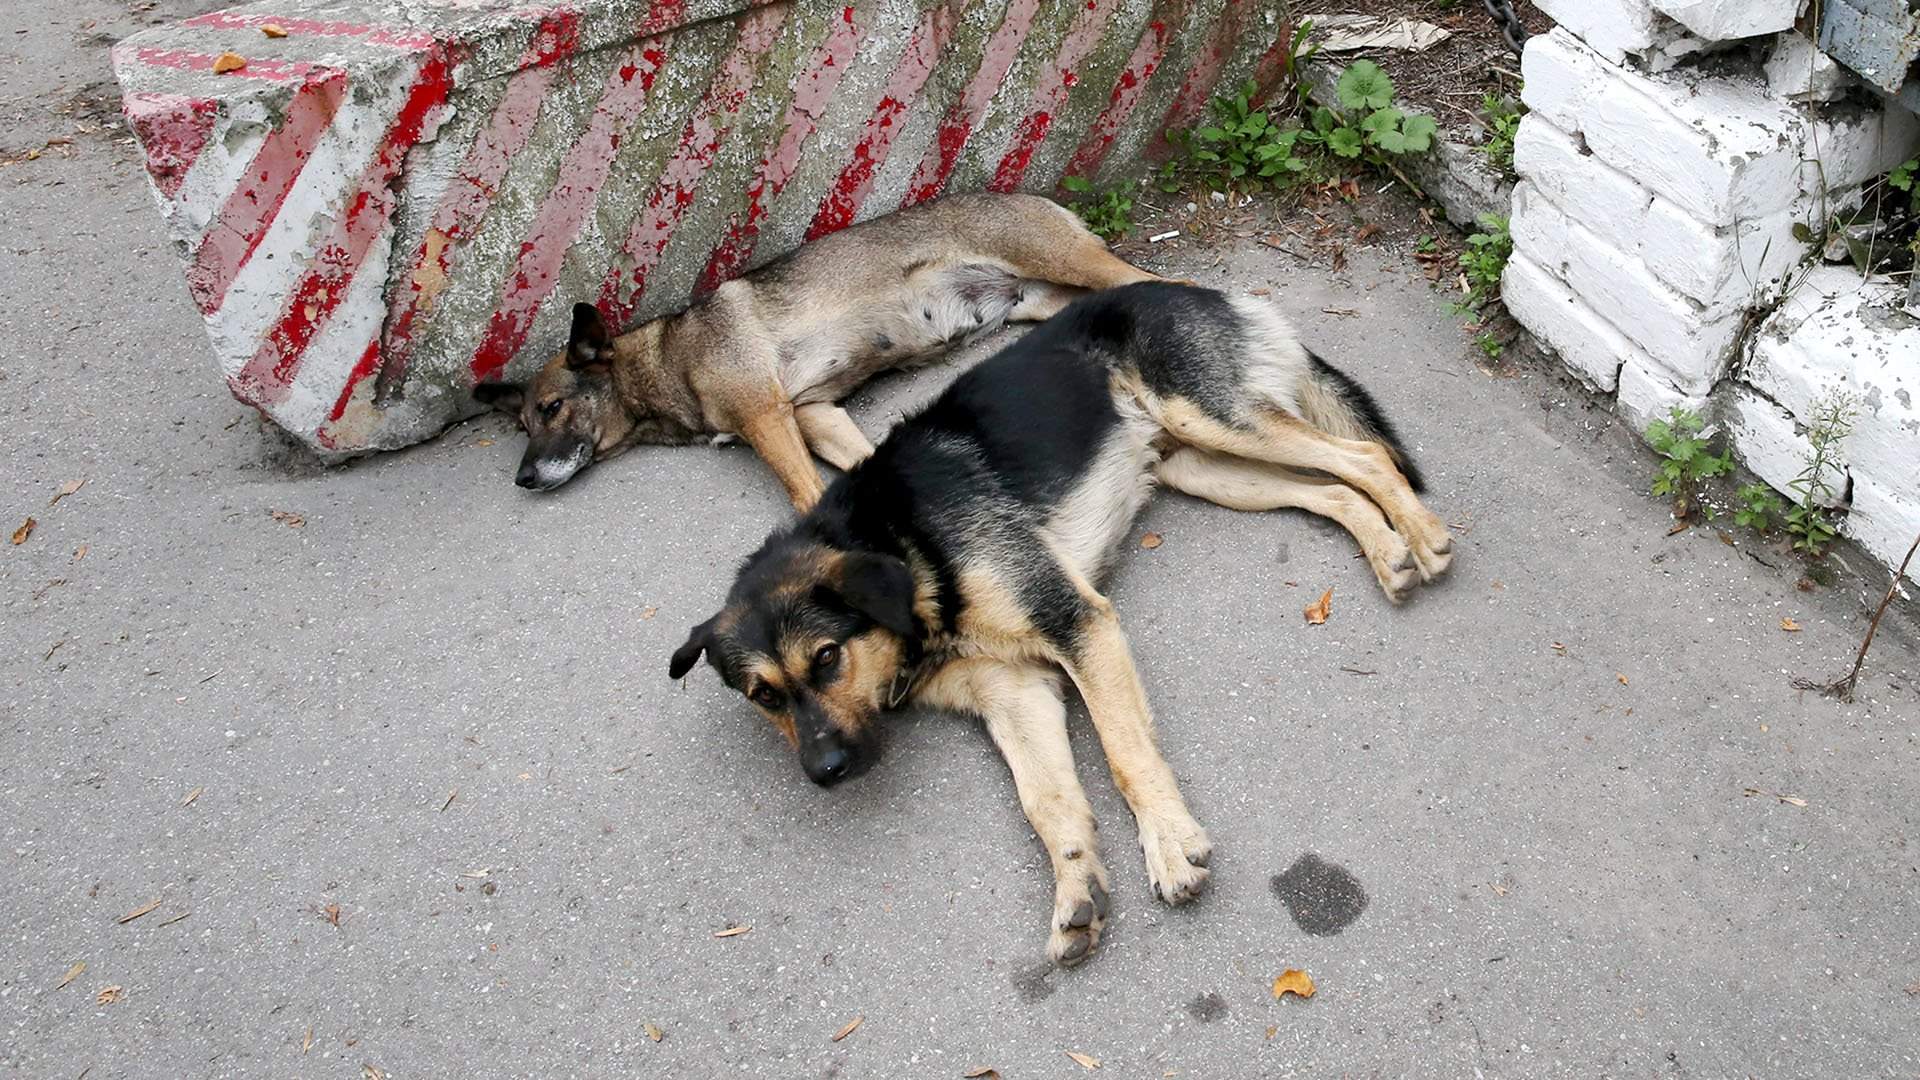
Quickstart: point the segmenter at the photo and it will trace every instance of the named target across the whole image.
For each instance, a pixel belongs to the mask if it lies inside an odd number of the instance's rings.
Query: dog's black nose
[[[830,787],[844,779],[850,774],[854,760],[853,755],[843,748],[833,747],[823,751],[806,763],[806,771],[810,780],[823,787]]]
[[[522,488],[531,489],[537,488],[538,480],[536,469],[530,462],[520,465],[515,478],[515,483]]]

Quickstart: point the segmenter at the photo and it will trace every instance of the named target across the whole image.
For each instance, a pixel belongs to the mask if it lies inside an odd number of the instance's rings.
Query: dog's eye
[[[562,405],[562,399],[556,398],[542,403],[539,407],[539,412],[542,418],[550,420],[556,416]]]
[[[766,685],[762,685],[755,688],[750,695],[752,701],[764,708],[771,710],[780,708],[784,700],[783,696],[778,690]]]
[[[820,647],[814,657],[814,666],[817,671],[824,671],[830,669],[837,664],[840,657],[839,645],[833,643],[829,643]]]

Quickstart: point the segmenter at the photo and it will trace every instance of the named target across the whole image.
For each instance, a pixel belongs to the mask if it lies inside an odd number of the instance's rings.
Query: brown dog
[[[925,361],[956,341],[1012,321],[1044,320],[1084,291],[1158,279],[1112,255],[1073,213],[1039,196],[978,194],[951,197],[843,229],[728,284],[683,313],[657,319],[616,337],[592,305],[576,306],[570,344],[526,385],[481,384],[475,397],[515,412],[530,440],[515,483],[543,491],[563,484],[588,465],[640,443],[685,444],[724,434],[739,434],[772,467],[797,509],[811,508],[825,488],[808,452],[843,470],[872,454],[872,444],[837,403],[873,374]]]

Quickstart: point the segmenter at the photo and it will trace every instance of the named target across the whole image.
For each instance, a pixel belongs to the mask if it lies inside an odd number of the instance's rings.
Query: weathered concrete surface
[[[543,499],[510,486],[517,437],[494,417],[415,450],[319,471],[203,376],[203,329],[152,214],[136,150],[84,137],[0,171],[0,521],[40,525],[0,563],[0,1073],[31,1078],[360,1076],[365,1062],[392,1076],[947,1077],[987,1064],[1009,1077],[1083,1077],[1063,1050],[1095,1055],[1105,1076],[1911,1076],[1920,1065],[1919,983],[1920,661],[1897,604],[1852,708],[1789,690],[1788,676],[1839,674],[1863,630],[1857,584],[1802,595],[1777,553],[1725,546],[1704,529],[1669,537],[1644,450],[1579,393],[1542,377],[1487,378],[1411,261],[1357,247],[1342,278],[1270,251],[1154,246],[1166,271],[1271,293],[1316,345],[1369,383],[1415,447],[1463,553],[1449,582],[1391,611],[1343,534],[1299,514],[1239,515],[1168,496],[1142,522],[1166,543],[1128,555],[1112,585],[1159,709],[1167,752],[1219,848],[1214,892],[1188,911],[1149,901],[1127,818],[1080,713],[1073,730],[1114,871],[1116,918],[1095,962],[1067,975],[1039,969],[1050,886],[1001,764],[971,724],[933,716],[901,720],[876,771],[832,794],[809,787],[772,734],[704,674],[681,691],[663,679],[664,656],[721,595],[730,566],[784,516],[778,487],[745,449],[636,452]],[[125,33],[129,17],[100,0],[30,0],[0,16],[1,159],[73,129],[54,109],[107,71],[75,30]],[[1370,903],[1339,936],[1312,936],[1295,925],[1269,883],[1308,851],[1353,872]],[[855,407],[870,431],[953,375],[952,364],[880,386]],[[1269,1000],[1270,979],[1306,967],[1321,987],[1312,1002]],[[1304,627],[1299,610],[1325,586],[1336,588],[1328,625]]]
[[[166,225],[230,389],[326,458],[415,443],[475,409],[469,392],[476,379],[523,376],[563,345],[573,302],[593,301],[621,325],[684,306],[691,297],[816,235],[953,190],[1052,190],[1063,174],[1130,174],[1164,129],[1192,122],[1219,79],[1274,78],[1284,39],[1277,0],[978,0],[865,0],[849,5],[793,0],[584,0],[536,5],[520,0],[268,0],[139,35],[115,48],[115,67]],[[216,75],[211,66],[226,51],[246,58],[245,68]]]

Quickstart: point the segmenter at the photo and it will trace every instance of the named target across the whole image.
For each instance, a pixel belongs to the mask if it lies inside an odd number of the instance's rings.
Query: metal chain
[[[1529,35],[1524,25],[1515,11],[1510,0],[1482,0],[1484,8],[1499,28],[1506,43],[1517,54],[1523,52],[1524,45]]]

